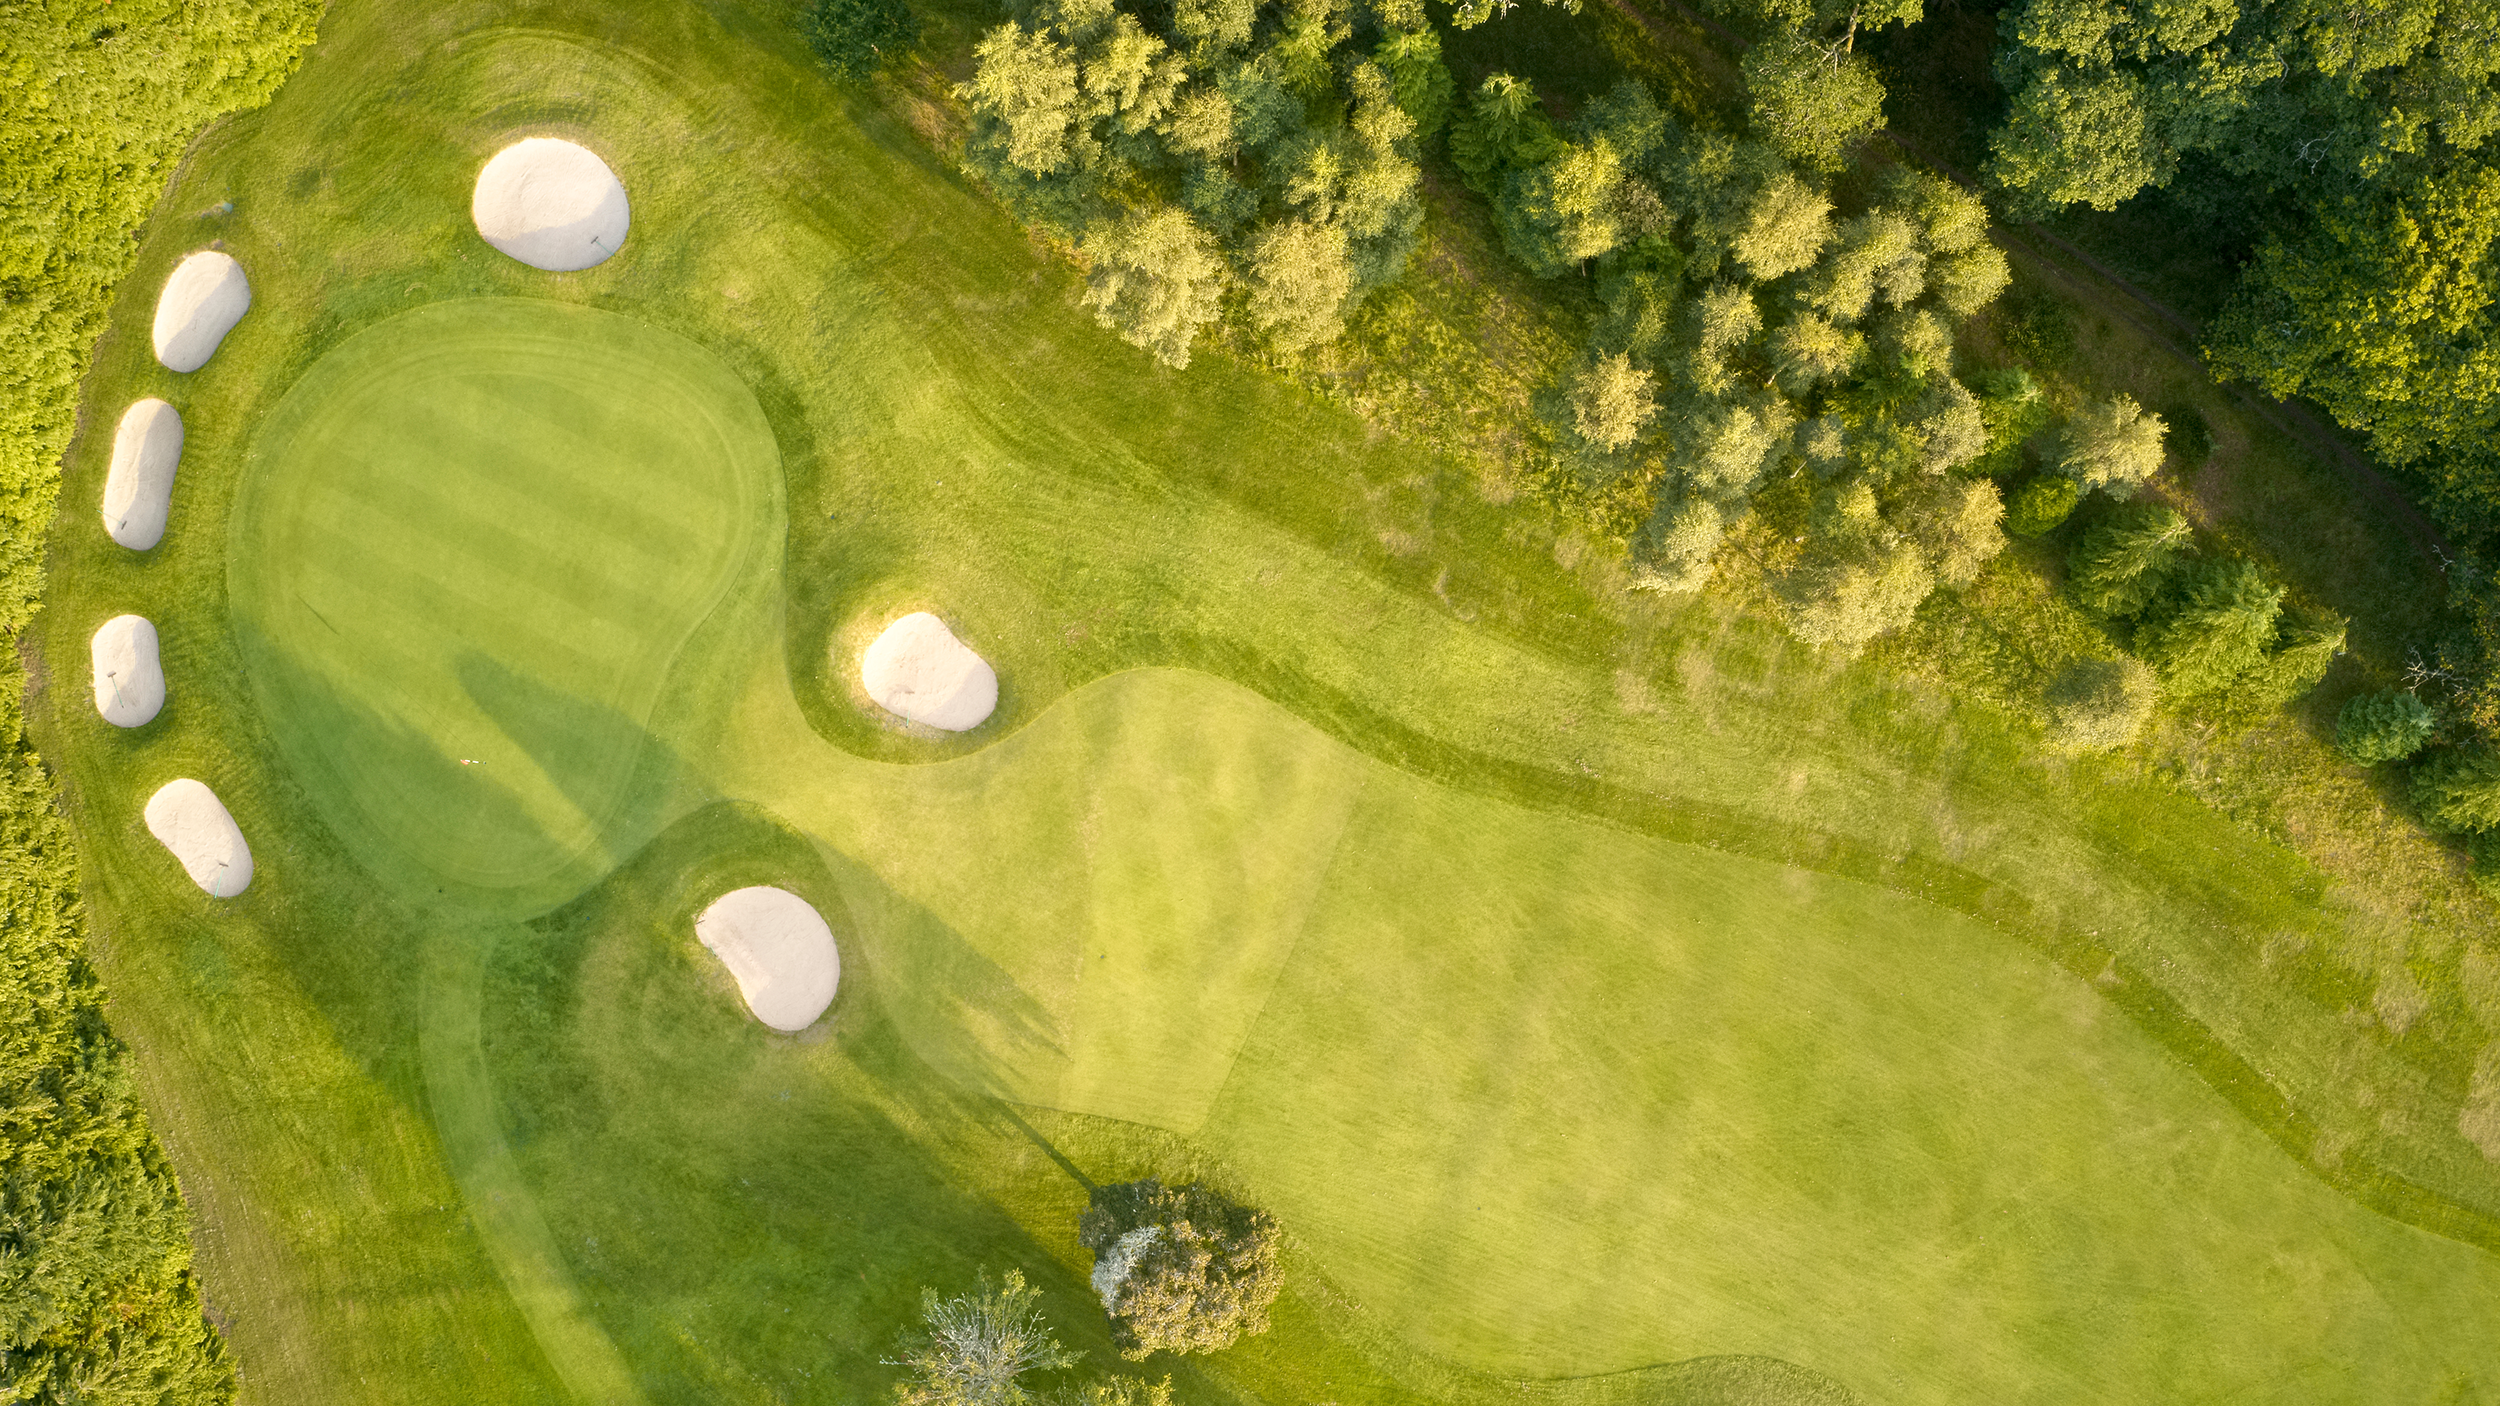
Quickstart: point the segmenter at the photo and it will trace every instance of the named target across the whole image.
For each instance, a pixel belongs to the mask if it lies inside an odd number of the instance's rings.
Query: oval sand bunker
[[[126,613],[107,621],[90,640],[94,700],[103,719],[122,728],[139,727],[154,719],[162,708],[166,691],[160,660],[158,635],[152,622],[143,617]]]
[[[161,363],[173,371],[187,373],[197,370],[213,356],[223,339],[250,307],[250,287],[240,264],[223,252],[204,250],[188,255],[169,277],[161,293],[153,328],[154,350]]]
[[[140,552],[154,548],[163,537],[168,518],[170,495],[185,434],[179,413],[169,403],[151,396],[131,404],[117,425],[112,457],[102,500],[102,516],[110,536],[120,545]]]
[[[941,620],[927,612],[915,612],[892,623],[863,653],[860,669],[863,688],[878,705],[903,718],[948,731],[966,731],[981,724],[996,707],[998,684],[994,668],[956,638]]]
[[[626,192],[614,174],[597,155],[569,141],[541,137],[526,139],[500,151],[481,169],[473,196],[472,218],[482,237],[501,252],[541,270],[564,272],[592,267],[614,254],[626,237],[631,217]]]
[[[182,778],[165,784],[147,803],[144,814],[148,830],[179,860],[193,881],[213,897],[227,898],[239,895],[249,886],[253,873],[252,857],[237,824],[210,788],[197,780]]]
[[[736,889],[713,902],[696,920],[697,938],[727,966],[751,1012],[768,1027],[785,1032],[803,1031],[828,1009],[840,980],[838,951],[828,926],[813,907],[795,894],[768,885]]]

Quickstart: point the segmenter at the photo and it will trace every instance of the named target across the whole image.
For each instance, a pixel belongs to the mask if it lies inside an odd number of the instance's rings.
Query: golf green
[[[482,887],[512,887],[542,878],[589,851],[612,820],[646,742],[645,725],[673,657],[758,550],[777,539],[778,455],[752,394],[698,346],[617,314],[529,299],[477,299],[428,306],[367,330],[326,355],[284,398],[261,435],[259,460],[242,487],[229,556],[234,621],[281,749],[328,819],[384,877],[413,861],[429,875]]]

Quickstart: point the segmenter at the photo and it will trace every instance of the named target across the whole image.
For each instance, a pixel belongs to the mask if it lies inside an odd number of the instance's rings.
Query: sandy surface
[[[793,1033],[811,1025],[831,1004],[839,982],[839,955],[830,930],[816,910],[799,896],[769,885],[737,889],[715,900],[696,920],[696,936],[728,967],[753,1015],[773,1029]]]
[[[997,704],[998,678],[990,665],[964,644],[934,615],[918,611],[894,622],[864,651],[859,669],[863,688],[878,705],[906,719],[948,731],[964,731],[976,727],[990,715]]]
[[[165,784],[148,802],[144,812],[148,830],[175,856],[195,883],[214,898],[240,895],[252,882],[253,864],[249,848],[231,815],[207,785],[185,777]]]
[[[131,404],[118,424],[102,505],[102,518],[113,540],[130,549],[144,551],[157,546],[166,528],[171,490],[185,434],[180,416],[169,403],[151,396]]]
[[[472,217],[481,235],[498,250],[533,267],[551,271],[572,271],[595,266],[616,252],[628,233],[630,214],[626,191],[600,157],[573,143],[553,138],[528,138],[500,151],[481,169],[473,196]]]
[[[114,617],[98,629],[90,641],[95,705],[105,720],[124,729],[141,726],[158,716],[165,699],[165,684],[160,661],[158,636],[153,623],[141,616],[126,614]]]
[[[240,264],[223,252],[204,250],[188,255],[167,280],[158,303],[153,332],[155,353],[162,364],[176,372],[195,372],[212,357],[225,336],[250,307],[250,287]]]

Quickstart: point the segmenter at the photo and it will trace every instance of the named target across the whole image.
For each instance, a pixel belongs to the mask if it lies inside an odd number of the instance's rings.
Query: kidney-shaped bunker
[[[179,414],[168,402],[151,397],[132,403],[118,423],[101,508],[107,532],[119,545],[142,552],[153,548],[161,541],[168,521],[170,495],[184,439],[184,428]]]
[[[941,620],[927,612],[915,612],[895,621],[864,651],[860,667],[863,689],[881,707],[904,718],[948,731],[966,731],[986,720],[997,704],[998,683],[995,671],[983,658],[958,640]]]
[[[148,829],[180,862],[193,881],[212,897],[229,898],[241,894],[250,884],[254,870],[250,850],[232,816],[210,788],[195,779],[183,778],[169,782],[152,796],[143,811]]]
[[[814,1022],[831,1004],[839,982],[839,954],[828,925],[809,903],[788,891],[767,885],[732,890],[715,901],[696,918],[696,936],[728,968],[751,1012],[768,1027],[785,1032],[799,1032]]]
[[[559,272],[580,270],[600,263],[618,251],[630,227],[630,207],[622,184],[600,157],[575,143],[538,136],[507,146],[483,166],[473,192],[472,218],[482,237],[499,251],[539,269]]]
[[[91,638],[91,656],[94,698],[98,710],[105,720],[124,729],[141,726],[155,718],[163,705],[166,691],[160,660],[158,635],[151,621],[135,614],[123,614],[108,620]]]
[[[160,295],[153,331],[155,353],[162,364],[177,372],[191,373],[206,363],[250,305],[250,288],[242,268],[234,259],[220,251],[202,250],[187,256],[168,279]]]

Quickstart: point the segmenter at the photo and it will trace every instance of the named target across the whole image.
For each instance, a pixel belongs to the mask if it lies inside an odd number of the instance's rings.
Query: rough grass
[[[69,461],[37,705],[86,841],[106,970],[203,1228],[201,1268],[260,1400],[555,1400],[569,1380],[603,1396],[859,1400],[917,1288],[1003,1261],[1046,1266],[1062,1323],[1083,1328],[1068,1165],[1096,1179],[1194,1157],[1276,1203],[1307,1240],[1279,1332],[1189,1379],[1203,1394],[1314,1400],[1482,1399],[1517,1373],[1612,1369],[1718,1353],[1787,1356],[1880,1400],[2028,1387],[2044,1399],[2161,1396],[2187,1376],[2263,1397],[2294,1367],[2306,1399],[2388,1399],[2482,1339],[2434,1326],[2488,1297],[2483,1254],[2364,1213],[2330,1184],[2475,1238],[2500,1189],[2454,1125],[2480,1023],[2456,992],[2457,936],[2367,920],[2314,864],[2156,775],[2039,760],[2026,723],[1950,684],[1818,658],[1731,605],[1629,599],[1546,518],[1483,501],[1476,466],[1415,449],[1237,359],[1161,373],[1082,315],[1071,276],[948,171],[906,120],[816,79],[779,13],[554,5],[420,15],[342,3],[308,67],[267,112],[213,134],[169,196],[100,356],[86,423],[147,392],[174,398],[192,429],[167,545],[140,559],[108,546],[90,511],[109,446],[92,430]],[[623,863],[669,820],[695,816],[579,904],[375,882],[271,735],[226,592],[235,499],[287,388],[359,330],[448,297],[518,294],[616,311],[707,348],[751,388],[780,451],[790,528],[693,633],[661,688],[607,858]],[[841,915],[858,962],[827,1034],[777,1043],[745,1023],[684,932],[697,893],[755,879],[721,855],[754,856]],[[591,141],[635,193],[635,240],[601,269],[555,278],[493,256],[464,223],[475,163],[525,128]],[[1007,680],[996,724],[946,745],[889,731],[852,704],[827,647],[864,617],[937,603]],[[257,305],[207,371],[173,379],[146,355],[146,295],[181,252],[215,236],[252,269]],[[214,779],[266,866],[244,900],[214,907],[171,870],[131,817],[155,776]],[[164,721],[133,736],[97,726],[74,673],[94,620],[127,608],[158,620],[176,693]],[[2076,1276],[1997,1297],[2023,1234]],[[1646,1247],[1608,1318],[1589,1279],[1624,1242]],[[2392,970],[2419,981],[2427,1005],[2398,1032],[2381,1018]],[[1621,1377],[1536,1389],[1557,1399],[1620,1400]],[[2265,1250],[2319,1275],[2285,1288],[2246,1258]],[[578,702],[555,693],[512,715],[520,732]],[[1847,1207],[1896,1213],[1829,1242]],[[2390,1163],[2446,1200],[2404,1202]],[[1082,1114],[1020,1113],[990,1089]],[[2377,1307],[2336,1296],[2366,1271]],[[713,803],[764,800],[786,824]]]

